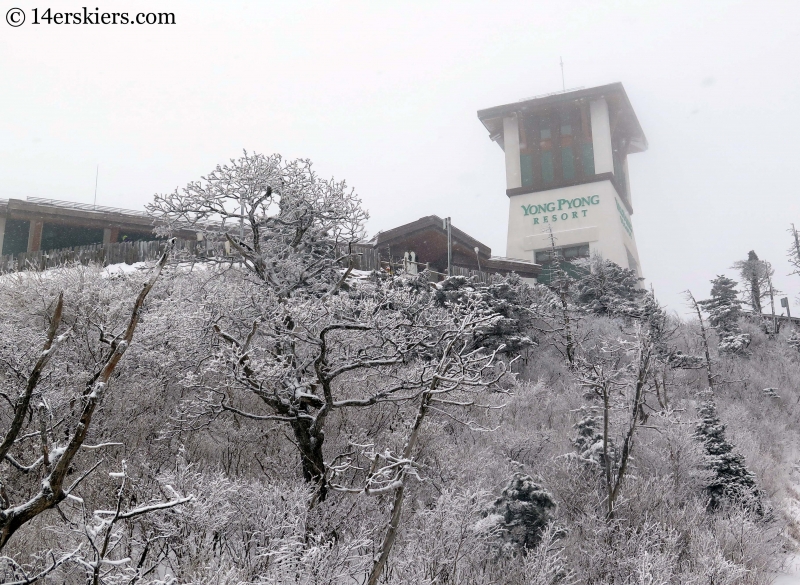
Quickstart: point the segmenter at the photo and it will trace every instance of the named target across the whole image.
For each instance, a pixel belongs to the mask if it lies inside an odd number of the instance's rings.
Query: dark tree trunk
[[[315,432],[312,428],[313,423],[309,420],[301,419],[295,419],[291,424],[301,459],[303,477],[305,481],[317,483],[320,487],[319,500],[324,501],[327,491],[325,483],[325,465],[323,453],[324,432]]]

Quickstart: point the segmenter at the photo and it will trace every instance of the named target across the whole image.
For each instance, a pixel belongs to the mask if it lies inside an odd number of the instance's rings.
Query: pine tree
[[[578,292],[576,302],[591,313],[610,316],[630,313],[635,308],[637,303],[645,293],[644,289],[640,288],[639,284],[643,279],[637,275],[634,270],[623,268],[611,261],[595,255],[590,262],[590,270],[579,279],[577,288]]]
[[[792,240],[791,245],[787,253],[789,261],[793,268],[792,274],[800,275],[800,235],[794,225],[792,223],[790,230],[789,230],[792,236]]]
[[[763,515],[764,511],[761,492],[757,487],[754,474],[746,468],[744,457],[739,453],[734,452],[733,446],[725,437],[726,425],[722,424],[718,415],[712,392],[708,390],[701,395],[703,400],[698,408],[700,419],[695,428],[694,437],[703,443],[705,452],[706,468],[712,472],[712,479],[705,489],[710,497],[709,508],[715,509],[721,506],[724,501],[729,500],[740,502],[757,514]]]
[[[501,537],[505,542],[527,549],[533,548],[540,543],[542,531],[552,519],[552,515],[556,508],[556,504],[551,494],[535,483],[531,477],[517,471],[503,491],[500,497],[495,501],[489,517],[495,519]]]
[[[741,332],[739,325],[739,320],[742,314],[741,309],[741,302],[738,298],[736,287],[738,282],[719,274],[712,282],[711,298],[697,302],[709,315],[709,323],[712,328],[716,329],[719,336],[719,348],[720,352],[737,353],[742,351],[751,343],[748,335]]]
[[[747,303],[755,314],[759,316],[762,314],[762,301],[766,294],[764,289],[767,267],[765,262],[759,259],[754,250],[749,251],[747,260],[735,262],[733,266],[740,274],[742,279],[745,283],[746,288],[744,294]]]
[[[573,440],[573,444],[576,448],[580,459],[584,461],[599,465],[601,469],[605,469],[605,459],[603,453],[603,444],[602,419],[592,410],[583,407],[581,410],[581,418],[573,427],[577,432],[576,436]],[[612,462],[615,457],[613,441],[609,440],[609,451]]]

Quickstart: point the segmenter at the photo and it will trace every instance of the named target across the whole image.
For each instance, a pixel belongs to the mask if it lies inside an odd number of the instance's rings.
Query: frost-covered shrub
[[[787,340],[787,344],[794,349],[800,353],[800,336],[797,331],[798,330],[793,330],[788,339]]]
[[[603,452],[603,444],[602,419],[591,409],[584,407],[580,410],[581,418],[574,426],[576,433],[573,444],[577,450],[580,459],[603,467],[605,466],[605,460]],[[613,462],[614,457],[614,446],[610,439],[608,449]]]
[[[552,516],[556,509],[556,504],[551,494],[536,483],[530,476],[517,472],[496,501],[482,525],[484,529],[494,524],[500,537],[503,542],[527,549],[533,548],[540,542],[543,529],[552,520]]]
[[[766,396],[770,398],[780,398],[780,397],[777,392],[779,391],[775,388],[766,388],[762,391],[765,396]]]
[[[720,337],[719,345],[718,345],[720,353],[741,353],[750,345],[751,339],[749,335],[745,333],[739,333],[737,334],[730,334]]]
[[[677,369],[698,369],[704,366],[705,362],[704,358],[701,356],[688,355],[677,349],[675,352],[670,355],[667,362],[670,367]]]

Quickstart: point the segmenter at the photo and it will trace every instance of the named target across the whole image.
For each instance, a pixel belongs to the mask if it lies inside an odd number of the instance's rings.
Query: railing
[[[530,100],[553,96],[567,93],[580,90],[585,89],[585,86],[578,86],[558,91],[540,94],[534,96],[523,98],[518,100],[518,102],[522,102]]]
[[[163,240],[99,244],[54,250],[29,252],[12,255],[0,256],[0,273],[28,270],[43,270],[68,264],[79,263],[86,265],[93,263],[105,266],[112,264],[131,264],[156,260],[163,251],[166,242]],[[179,255],[198,256],[198,241],[178,239],[176,243],[176,251]]]
[[[378,260],[382,270],[389,272],[403,272],[415,274],[427,270],[438,281],[447,278],[447,274],[436,271],[430,268],[429,264],[410,261],[411,260],[403,260],[394,262]],[[474,278],[483,283],[487,283],[489,280],[490,273],[483,271],[478,271],[459,266],[452,265],[451,270],[452,276],[464,276],[468,278]]]
[[[26,201],[32,203],[63,208],[78,209],[78,210],[131,215],[142,217],[148,217],[148,212],[133,210],[111,207],[94,205],[82,203],[57,200],[52,199],[27,196]]]
[[[29,252],[12,255],[0,256],[0,273],[30,270],[44,270],[74,263],[107,265],[116,264],[130,264],[157,260],[165,248],[166,240],[153,240],[89,245],[55,250]],[[337,251],[340,256],[350,253],[355,254],[354,268],[365,271],[383,270],[392,273],[428,270],[439,281],[448,275],[430,269],[428,265],[407,260],[396,262],[381,259],[380,253],[369,244],[337,244]],[[207,258],[207,250],[204,242],[199,242],[195,239],[177,239],[174,254],[176,258],[184,258],[188,260],[203,260]],[[472,270],[458,266],[452,266],[452,274],[476,278],[481,282],[487,282],[489,277],[488,272]]]

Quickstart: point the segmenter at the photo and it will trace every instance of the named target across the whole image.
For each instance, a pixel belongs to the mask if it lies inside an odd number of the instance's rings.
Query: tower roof
[[[647,140],[623,86],[619,81],[610,84],[589,88],[581,88],[537,96],[512,103],[479,110],[478,117],[489,132],[492,139],[498,141],[502,147],[503,118],[522,113],[532,113],[549,109],[570,102],[590,101],[600,98],[605,98],[610,112],[614,112],[620,126],[618,130],[628,136],[628,153],[644,152],[648,147]]]

